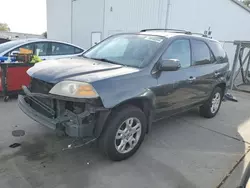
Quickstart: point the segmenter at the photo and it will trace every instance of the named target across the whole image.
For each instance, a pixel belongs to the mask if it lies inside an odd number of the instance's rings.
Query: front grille
[[[44,81],[33,78],[31,79],[30,90],[33,94],[34,93],[48,94],[51,89],[55,85]],[[41,107],[41,106],[34,102],[30,100],[29,103],[32,108],[38,112],[46,116],[47,117],[52,118],[51,114]],[[53,99],[40,97],[33,97],[49,107],[54,108],[53,101]]]
[[[33,78],[32,77],[30,87],[30,91],[33,93],[37,93],[48,94],[51,89],[55,85],[44,81]]]

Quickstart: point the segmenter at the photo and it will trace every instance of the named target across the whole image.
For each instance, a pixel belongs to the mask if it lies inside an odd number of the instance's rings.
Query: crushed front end
[[[109,110],[104,108],[100,99],[101,98],[88,98],[90,99],[68,97],[64,96],[56,95],[50,93],[51,89],[56,85],[49,83],[33,78],[29,87],[23,86],[23,94],[19,95],[18,102],[20,109],[27,115],[34,120],[54,130],[59,132],[63,131],[67,135],[71,137],[97,137],[100,135],[103,126],[109,114]]]

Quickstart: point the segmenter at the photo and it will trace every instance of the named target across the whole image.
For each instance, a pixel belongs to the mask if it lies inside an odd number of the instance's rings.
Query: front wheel
[[[221,88],[220,87],[216,87],[211,95],[209,99],[204,105],[200,107],[200,112],[201,116],[208,118],[211,118],[215,116],[218,112],[220,108],[223,96],[222,95],[223,93]]]
[[[106,128],[102,134],[99,140],[99,144],[104,153],[113,161],[120,161],[126,159],[130,157],[137,151],[141,144],[144,138],[146,131],[146,118],[143,112],[138,108],[134,106],[130,105],[126,105],[119,109],[111,115]]]

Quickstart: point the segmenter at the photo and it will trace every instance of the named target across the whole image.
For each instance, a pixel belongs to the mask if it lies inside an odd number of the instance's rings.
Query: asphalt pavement
[[[100,153],[95,143],[80,148],[69,150],[62,150],[68,146],[72,140],[59,138],[50,130],[34,122],[21,112],[17,106],[17,101],[14,99],[6,103],[0,101],[0,188],[129,188],[133,187],[140,188],[190,188],[194,187],[209,188],[224,187],[235,188],[247,163],[250,159],[249,151],[250,135],[250,95],[241,93],[235,94],[239,101],[238,103],[227,101],[223,102],[221,110],[215,118],[211,119],[205,119],[199,116],[197,109],[168,119],[163,120],[154,124],[151,132],[146,138],[138,152],[131,158],[125,161],[119,162],[112,162]],[[12,133],[19,130],[26,135],[18,137]],[[22,144],[14,148],[9,147],[13,143]]]

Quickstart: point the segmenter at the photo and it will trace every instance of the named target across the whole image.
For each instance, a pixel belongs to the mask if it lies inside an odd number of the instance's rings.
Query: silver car
[[[24,40],[19,40],[11,41],[1,44],[0,45],[0,57],[6,57],[14,55],[20,53],[20,48],[28,49],[33,51],[33,54],[38,55],[43,60],[55,59],[71,57],[77,56],[82,54],[85,51],[81,47],[73,45],[68,43],[51,40],[45,39],[22,39]]]

